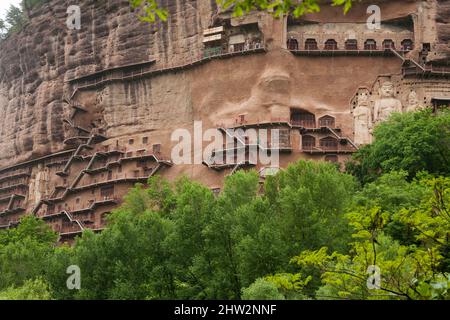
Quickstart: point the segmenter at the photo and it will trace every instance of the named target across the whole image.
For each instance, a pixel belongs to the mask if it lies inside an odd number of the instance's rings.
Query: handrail
[[[238,163],[229,174],[229,176],[233,175],[241,166],[245,165],[245,163],[247,162],[243,161],[239,163]]]
[[[20,169],[13,171],[6,171],[5,173],[1,173],[0,176],[0,181],[7,180],[20,176],[32,175],[31,174],[31,168],[27,168],[25,169]]]
[[[39,216],[43,219],[56,217],[60,215],[65,211],[71,212],[72,217],[74,213],[77,213],[85,211],[92,211],[96,206],[109,202],[118,202],[120,201],[119,197],[114,196],[112,197],[104,197],[104,199],[94,199],[87,207],[79,209],[67,208],[66,208],[62,211],[55,213],[54,212],[48,213],[48,210],[46,214]]]
[[[166,165],[171,165],[171,162],[164,160],[160,160],[155,156],[153,156],[158,164],[152,171],[148,176],[134,177],[128,177],[117,179],[113,179],[99,182],[95,183],[89,185],[81,186],[77,188],[73,182],[71,187],[67,188],[62,195],[57,198],[50,198],[42,200],[36,205],[32,212],[35,216],[38,211],[40,207],[43,203],[48,202],[62,201],[69,193],[100,185],[98,184],[107,184],[116,183],[122,181],[128,181],[130,180],[135,181],[139,181],[147,179],[155,174],[161,168],[163,164]],[[76,179],[78,183],[81,176],[85,174],[85,170],[81,170],[79,174]],[[55,190],[52,194],[53,195],[55,194]]]
[[[316,127],[315,125],[311,127],[306,127],[297,122],[291,120],[289,121],[279,118],[281,119],[272,119],[269,121],[253,123],[248,123],[229,128],[226,128],[222,125],[217,129],[224,132],[233,139],[235,137],[228,131],[245,126],[258,126],[262,124],[275,124],[281,123],[289,126],[291,129],[295,127],[302,127],[299,129],[306,129],[306,130],[326,128],[328,130],[339,139],[347,140],[354,148],[358,150],[359,148],[350,138],[343,136],[339,135],[336,131],[337,129],[326,126]],[[239,142],[244,145],[248,144],[241,139]],[[264,147],[258,143],[258,146]]]
[[[15,184],[4,186],[0,186],[0,191],[2,192],[8,190],[15,189],[21,187],[28,186],[28,182],[18,182]]]
[[[404,63],[405,61],[407,59],[396,50],[393,48],[391,47],[387,50],[389,50],[402,60]]]
[[[96,75],[100,75],[101,73],[102,77],[103,77],[105,73],[109,72],[113,72],[128,68],[139,67],[142,69],[156,62],[156,61],[157,60],[154,59],[150,60],[137,63],[124,65],[122,66],[111,67],[82,76],[76,78],[70,79],[65,82],[67,82],[72,83],[70,82],[80,81],[84,78],[92,77]]]
[[[8,204],[4,210],[0,212],[0,216],[10,213],[12,213],[19,210],[20,211],[22,211],[26,209],[22,207],[13,208],[14,202],[15,199],[17,195],[14,194],[10,196],[2,199],[3,200],[8,200]]]
[[[216,170],[221,170],[227,168],[238,166],[245,166],[243,165],[253,166],[256,164],[254,163],[253,163],[248,160],[243,161],[239,162],[227,163],[212,163],[209,161],[203,160],[203,165],[205,165],[209,168]]]
[[[42,157],[30,160],[20,163],[7,167],[0,168],[0,173],[8,172],[17,168],[22,167],[26,165],[30,165],[35,163],[40,162],[46,161],[54,157],[61,156],[65,154],[73,152],[76,149],[68,149],[70,150],[65,150],[61,151]]]
[[[132,75],[124,75],[122,71],[122,76],[110,76],[105,79],[103,75],[101,80],[96,79],[93,81],[91,81],[84,85],[76,86],[70,98],[72,100],[75,96],[78,91],[96,87],[110,82],[119,81],[132,80],[136,78],[140,78],[151,75],[173,71],[190,67],[195,65],[204,63],[213,59],[217,59],[252,53],[265,52],[266,50],[265,46],[261,43],[261,47],[241,51],[231,52],[222,53],[204,57],[203,54],[201,58],[194,58],[185,63],[177,64],[169,64],[158,69],[151,70],[147,71],[143,71],[136,74],[132,73]]]
[[[314,146],[315,147],[307,148],[309,149],[302,148],[302,150],[300,151],[307,153],[339,153],[353,153],[354,151],[347,148],[340,148],[339,146],[336,148],[326,148]]]
[[[359,148],[350,138],[341,136],[332,128],[330,127],[326,127],[329,131],[339,139],[343,139],[347,141],[357,150],[359,150]]]
[[[21,222],[17,221],[10,221],[8,224],[4,225],[0,225],[0,229],[8,229],[14,226],[16,226]]]
[[[84,224],[80,221],[74,218],[73,217],[68,211],[64,210],[63,209],[63,213],[69,218],[70,222],[75,222],[80,228],[82,232],[83,230],[84,232],[85,228]]]

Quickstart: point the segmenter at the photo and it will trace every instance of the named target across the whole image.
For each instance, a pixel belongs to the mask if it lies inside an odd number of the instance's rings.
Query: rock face
[[[71,94],[71,88],[64,83],[68,79],[108,68],[156,59],[160,65],[182,62],[201,53],[202,45],[202,30],[209,26],[214,9],[214,1],[191,1],[187,0],[169,1],[167,7],[170,13],[170,20],[168,24],[162,24],[157,30],[141,23],[131,11],[127,0],[112,0],[104,1],[84,0],[79,2],[82,14],[81,30],[70,31],[65,24],[69,2],[65,1],[51,1],[33,12],[30,22],[20,34],[15,34],[1,44],[0,52],[0,148],[4,151],[0,155],[0,166],[5,166],[58,151],[63,148],[64,133],[61,117],[66,111],[63,97]],[[138,89],[131,86],[124,94],[123,99],[135,99],[132,91]],[[129,109],[137,108],[130,104]],[[110,112],[108,117],[115,117]],[[145,113],[149,110],[140,110]]]
[[[443,57],[442,62],[448,64],[450,57],[450,0],[439,0],[437,5],[436,16],[436,26],[438,38],[438,43],[439,49],[442,53]]]
[[[218,10],[214,0],[169,0],[164,2],[170,13],[169,22],[153,27],[140,23],[126,1],[79,0],[81,11],[81,30],[69,30],[66,25],[68,1],[53,0],[31,12],[30,21],[21,33],[13,35],[0,44],[0,149],[0,227],[11,227],[24,213],[32,213],[44,219],[61,233],[62,240],[70,239],[87,228],[99,230],[104,226],[104,216],[120,203],[121,198],[135,182],[145,182],[148,177],[158,173],[172,180],[182,174],[201,181],[218,192],[225,176],[243,168],[256,167],[262,178],[297,159],[311,159],[342,162],[362,144],[370,143],[372,129],[378,120],[374,115],[375,108],[395,102],[395,110],[404,112],[425,107],[440,107],[450,100],[450,84],[448,79],[449,1],[396,0],[375,1],[382,9],[382,27],[378,31],[366,28],[367,8],[373,1],[358,2],[350,13],[344,16],[339,8],[325,6],[320,13],[297,18],[276,19],[262,12],[254,12],[243,18],[233,18],[230,13]],[[266,163],[249,157],[251,146],[280,155],[276,162]],[[224,139],[208,150],[212,135]],[[389,99],[377,93],[389,84]],[[187,147],[184,153],[178,151],[183,142]],[[221,149],[233,150],[229,155]]]

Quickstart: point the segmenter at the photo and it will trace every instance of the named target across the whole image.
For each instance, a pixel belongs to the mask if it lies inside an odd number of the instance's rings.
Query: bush
[[[252,284],[249,287],[242,290],[242,299],[245,300],[285,300],[284,296],[279,292],[275,284],[261,278],[259,278]]]
[[[48,285],[45,281],[40,278],[33,280],[27,280],[22,286],[18,287],[12,286],[5,290],[0,292],[0,300],[51,300],[51,295],[50,290]]]
[[[373,144],[365,146],[354,155],[353,162],[347,163],[347,170],[354,174],[363,183],[374,181],[379,175],[392,171],[406,171],[410,180],[420,172],[425,171],[431,174],[440,175],[450,175],[450,110],[435,114],[428,110],[415,113],[395,114],[387,121],[377,126],[374,133],[375,140]]]

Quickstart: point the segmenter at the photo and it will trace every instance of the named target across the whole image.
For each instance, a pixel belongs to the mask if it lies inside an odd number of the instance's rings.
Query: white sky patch
[[[3,19],[7,11],[11,4],[16,6],[20,6],[20,4],[21,0],[0,0],[0,19]]]

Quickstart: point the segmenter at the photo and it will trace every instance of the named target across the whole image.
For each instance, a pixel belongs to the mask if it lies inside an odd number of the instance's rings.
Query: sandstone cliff
[[[210,25],[212,13],[216,10],[215,1],[195,0],[172,0],[163,2],[171,14],[168,23],[152,28],[138,21],[129,7],[127,0],[107,0],[103,1],[87,0],[78,1],[82,12],[81,30],[69,31],[65,24],[67,7],[73,3],[69,1],[53,0],[33,11],[29,22],[21,33],[12,35],[0,45],[0,150],[0,167],[48,154],[63,149],[64,131],[61,117],[69,111],[63,98],[71,95],[70,88],[65,81],[72,78],[108,68],[156,59],[158,64],[170,64],[179,62],[200,54],[202,30]],[[121,118],[121,109],[108,108],[106,118]],[[124,94],[123,99],[135,100],[134,87]],[[151,99],[164,99],[164,90]],[[131,104],[130,109],[137,108]]]
[[[69,1],[53,0],[32,12],[30,21],[21,33],[12,36],[0,45],[0,152],[0,168],[67,148],[62,142],[68,137],[61,119],[71,112],[65,101],[73,92],[73,88],[67,81],[93,72],[134,63],[153,61],[155,69],[184,63],[199,58],[203,52],[202,31],[212,25],[217,9],[214,0],[163,0],[170,13],[169,21],[154,28],[140,23],[128,6],[128,0],[81,0],[79,4],[82,12],[82,30],[70,32],[65,25],[67,7],[73,3]],[[267,55],[266,58],[256,58],[223,64],[215,61],[211,67],[191,73],[180,73],[172,74],[150,81],[137,81],[111,85],[76,97],[104,122],[109,137],[124,136],[131,132],[163,130],[173,128],[206,115],[214,121],[235,111],[226,100],[244,102],[250,92],[250,83],[239,83],[239,79],[250,79],[256,84],[262,72],[259,66],[271,69],[274,55]],[[430,14],[422,15],[421,27],[425,29],[427,42],[433,42],[436,55],[427,57],[440,63],[447,63],[450,52],[449,46],[450,32],[449,26],[450,0],[429,0],[422,2],[424,8],[430,7]],[[318,93],[311,89],[306,100],[326,105],[333,101],[339,101],[341,112],[348,107],[345,103],[359,84],[367,84],[376,79],[377,75],[400,68],[381,64],[377,66],[366,66],[377,70],[365,79],[342,79],[331,81],[344,83],[340,88],[334,88],[320,98],[310,98]],[[385,18],[392,19],[414,13],[420,1],[407,0],[403,1],[376,1],[387,7]],[[270,33],[284,34],[280,24],[272,25],[266,21],[259,26],[265,34],[267,46],[277,42],[282,46],[282,37],[275,40],[269,38]],[[363,21],[366,17],[365,6],[356,7],[345,20]],[[340,20],[334,8],[320,14],[335,21]],[[292,57],[278,52],[275,56],[287,60],[279,65],[289,64]],[[305,71],[291,70],[293,79],[298,76],[301,83]],[[218,69],[229,74],[228,79],[211,75],[217,74]],[[365,61],[360,59],[353,65],[356,69],[365,67]],[[226,106],[220,110],[214,109],[214,104]],[[319,65],[317,70],[328,69],[328,65]],[[329,74],[325,73],[319,81],[326,81]],[[339,67],[340,58],[332,61]],[[233,68],[241,70],[232,76]],[[213,97],[216,87],[221,92]],[[314,73],[306,76],[319,79]],[[289,83],[293,88],[298,86],[294,83]],[[247,88],[245,92],[239,88]],[[343,67],[349,62],[343,62]]]
[[[439,0],[438,2],[437,11],[436,22],[438,37],[438,50],[442,52],[442,58],[441,62],[448,65],[450,58],[450,0]]]

